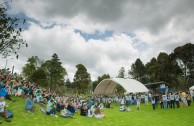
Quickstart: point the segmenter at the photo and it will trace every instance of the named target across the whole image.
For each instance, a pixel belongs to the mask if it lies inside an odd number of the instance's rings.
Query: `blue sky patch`
[[[137,38],[134,38],[133,41],[133,45],[137,50],[141,52],[143,50],[145,50],[149,48],[150,46],[145,42]]]
[[[87,41],[91,39],[98,40],[103,40],[107,38],[112,36],[114,32],[112,31],[106,31],[103,33],[99,31],[96,30],[95,33],[91,34],[85,33],[80,30],[76,29],[75,31],[76,33],[80,33],[81,36]]]

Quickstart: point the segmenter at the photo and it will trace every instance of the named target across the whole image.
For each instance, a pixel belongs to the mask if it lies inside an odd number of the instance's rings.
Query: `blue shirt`
[[[35,102],[31,99],[29,97],[26,101],[25,106],[26,111],[27,110],[31,110],[32,108],[32,104]]]
[[[5,88],[1,88],[0,92],[0,96],[1,96],[5,97],[8,92],[9,91]]]

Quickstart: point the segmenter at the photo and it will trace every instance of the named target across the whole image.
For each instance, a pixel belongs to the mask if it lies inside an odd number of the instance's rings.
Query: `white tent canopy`
[[[190,90],[194,90],[194,86],[193,86],[188,89]]]
[[[114,90],[117,84],[121,85],[124,89],[125,89],[126,93],[137,93],[148,92],[148,89],[141,83],[133,79],[116,78],[111,78],[113,79],[105,79],[99,83],[94,92],[94,94],[109,94],[113,93]]]

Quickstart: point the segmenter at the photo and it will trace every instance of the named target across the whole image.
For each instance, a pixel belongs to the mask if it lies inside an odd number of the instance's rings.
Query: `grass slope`
[[[8,109],[12,110],[14,114],[14,118],[11,118],[12,122],[5,122],[3,117],[0,117],[0,119],[4,122],[0,125],[5,126],[170,126],[174,125],[179,126],[190,126],[194,125],[194,104],[190,107],[182,107],[178,109],[170,109],[166,110],[162,109],[159,108],[154,111],[153,109],[152,111],[151,105],[147,106],[141,105],[141,110],[139,111],[135,109],[135,106],[130,107],[132,111],[130,112],[121,112],[119,111],[119,107],[113,105],[113,109],[106,109],[104,110],[106,117],[102,119],[89,118],[80,116],[78,112],[73,116],[76,118],[61,118],[60,116],[57,118],[53,116],[44,115],[44,114],[39,111],[40,106],[36,104],[37,109],[36,107],[35,113],[27,112],[29,111],[24,110],[25,99],[22,99],[17,97],[15,102],[6,101],[9,105]]]

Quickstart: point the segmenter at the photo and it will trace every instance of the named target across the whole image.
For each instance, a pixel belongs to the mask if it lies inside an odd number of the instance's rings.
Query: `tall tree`
[[[47,60],[42,66],[42,68],[44,68],[47,72],[48,78],[50,82],[50,83],[49,87],[53,89],[57,89],[56,88],[64,85],[64,80],[65,82],[64,78],[67,74],[65,67],[64,69],[61,62],[60,63],[60,59],[59,59],[57,54],[55,52],[52,56],[51,60]]]
[[[121,67],[119,71],[119,73],[117,77],[118,78],[125,78],[125,68],[123,67]],[[117,85],[116,87],[117,93],[122,94],[126,91],[124,89],[121,85]]]
[[[183,70],[185,80],[185,84],[187,85],[184,85],[188,88],[190,85],[191,87],[191,83],[188,83],[191,78],[193,77],[194,71],[194,44],[188,43],[182,46],[180,46],[174,49],[173,53],[170,54],[171,57],[178,62],[179,62],[179,65]]]
[[[162,52],[158,55],[157,59],[153,58],[152,57],[151,61],[146,64],[146,74],[147,76],[150,80],[150,82],[164,81],[171,84],[177,84],[177,75],[178,77],[181,73],[181,70],[176,61],[175,63],[167,53]]]
[[[121,67],[119,71],[119,73],[117,77],[120,78],[125,78],[125,68],[123,67]]]
[[[18,57],[17,53],[21,46],[26,45],[27,48],[27,43],[23,40],[21,36],[22,28],[20,27],[21,21],[20,19],[13,17],[9,17],[6,12],[6,9],[4,7],[0,6],[0,54],[5,58],[10,54],[16,54],[18,59]],[[25,23],[25,19],[21,22]]]
[[[72,88],[72,83],[71,83],[69,78],[67,78],[66,81],[65,85],[68,89]]]
[[[182,72],[184,72],[184,76],[186,76],[188,72],[192,71],[194,67],[194,44],[188,43],[182,46],[180,46],[174,49],[173,53],[171,53],[171,57],[177,60],[178,62],[179,60],[179,64],[182,64],[182,67],[184,71]]]
[[[28,57],[27,64],[25,64],[25,65],[22,69],[22,73],[24,76],[28,81],[32,81],[32,76],[35,71],[36,71],[37,67],[37,65],[40,60],[38,57],[39,56],[31,56],[33,57],[29,58]]]
[[[84,66],[85,65],[80,64],[76,65],[77,70],[74,76],[74,77],[73,81],[74,79],[74,84],[78,91],[78,94],[83,93],[85,93],[87,89],[89,82],[90,84],[91,78],[90,80],[90,75],[87,71],[86,67]]]
[[[151,62],[149,62],[145,65],[146,67],[146,76],[149,80],[149,82],[154,82],[158,81],[158,66],[156,58],[153,58],[149,61]]]
[[[145,73],[145,67],[142,61],[138,58],[135,62],[135,63],[132,64],[131,69],[129,72],[129,76],[130,75],[135,79],[141,82],[142,82],[143,77],[144,79]]]
[[[49,82],[48,81],[47,75],[46,71],[42,68],[39,68],[37,69],[32,73],[31,80],[39,85],[43,87],[47,87]]]

